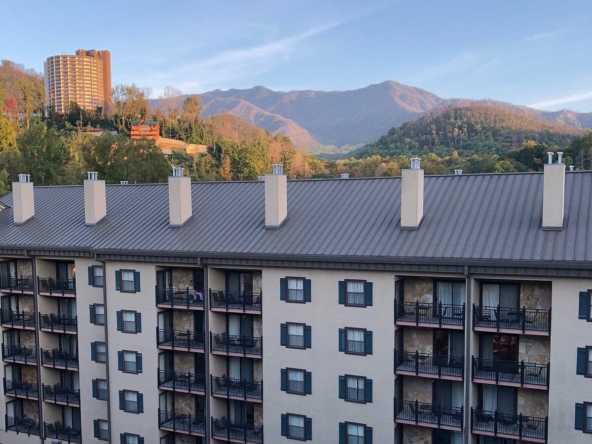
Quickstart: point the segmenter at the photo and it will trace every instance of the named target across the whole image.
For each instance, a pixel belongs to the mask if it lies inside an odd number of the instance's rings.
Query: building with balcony
[[[106,185],[92,173],[82,186],[33,187],[25,174],[0,204],[0,325],[2,329],[2,377],[0,441],[21,444],[41,442],[155,444],[334,442],[345,444],[466,444],[587,443],[592,420],[592,172],[567,172],[561,162],[547,165],[544,173],[464,175],[426,177],[415,160],[402,177],[288,181],[278,166],[260,182],[193,183],[176,168],[167,185]]]

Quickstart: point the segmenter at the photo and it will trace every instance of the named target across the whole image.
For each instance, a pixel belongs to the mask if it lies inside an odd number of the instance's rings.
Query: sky
[[[364,0],[225,0],[211,2],[188,0],[130,2],[118,0],[53,0],[50,8],[45,0],[9,0],[2,4],[3,18],[0,33],[0,59],[7,59],[42,72],[44,60],[51,55],[73,54],[76,49],[105,49],[111,52],[112,84],[134,84],[152,89],[151,98],[157,98],[168,85],[187,93],[199,93],[215,89],[246,88],[260,85],[276,90],[351,90],[390,80],[425,89],[443,98],[493,99],[549,110],[569,109],[592,113],[592,0]]]

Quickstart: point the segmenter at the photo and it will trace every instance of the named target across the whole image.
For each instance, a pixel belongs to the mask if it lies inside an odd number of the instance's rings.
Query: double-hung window
[[[304,302],[304,278],[287,278],[287,302]]]
[[[349,354],[365,354],[365,330],[363,329],[346,328],[346,347],[345,352]]]
[[[104,325],[105,323],[105,314],[104,305],[100,304],[94,304],[95,318],[95,324],[98,325]]]
[[[100,440],[108,441],[109,439],[109,424],[107,420],[106,420],[96,419],[98,420],[94,420],[94,437],[98,438]]]
[[[365,377],[351,376],[346,376],[346,400],[356,402],[366,402],[365,389],[365,383],[366,379]]]
[[[364,286],[365,288],[365,281],[350,281],[346,281],[346,298],[345,305],[350,306],[365,306],[366,304]]]
[[[305,439],[305,417],[301,415],[288,414],[288,430],[287,437],[289,438],[303,440]]]
[[[122,332],[127,333],[137,333],[136,322],[136,311],[122,311]]]
[[[365,444],[365,426],[360,424],[346,423],[346,444]]]
[[[121,292],[135,292],[135,274],[133,270],[121,270]]]
[[[134,413],[138,413],[138,393],[133,391],[128,391],[124,390],[124,411]]]
[[[96,287],[103,287],[104,283],[103,268],[102,266],[93,266],[93,286]]]
[[[91,343],[91,359],[92,359],[96,362],[101,363],[105,363],[107,355],[106,350],[106,346],[104,342],[93,342],[95,343]]]
[[[137,354],[136,352],[128,351],[123,351],[123,372],[128,373],[137,373]]]
[[[305,348],[304,337],[304,324],[299,324],[287,323],[287,347],[296,348]]]
[[[588,377],[592,377],[592,348],[591,346],[587,346],[585,350],[586,350],[586,361],[585,376]]]
[[[124,436],[124,443],[127,444],[139,444],[140,437],[137,435],[125,433]]]
[[[584,421],[583,426],[584,424],[583,431],[586,433],[592,433],[592,403],[585,402],[584,405],[583,412],[584,410]]]
[[[305,394],[305,370],[287,369],[287,392],[295,394]]]
[[[97,379],[96,382],[97,391],[96,392],[96,398],[102,400],[106,400],[108,396],[107,380],[103,379]]]

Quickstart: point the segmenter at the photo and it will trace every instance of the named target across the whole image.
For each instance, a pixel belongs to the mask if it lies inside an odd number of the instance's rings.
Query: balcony
[[[189,414],[183,414],[173,411],[158,410],[159,414],[159,428],[162,430],[191,435],[205,437],[205,416],[197,416]]]
[[[156,306],[162,308],[171,308],[197,310],[203,310],[204,304],[204,295],[202,290],[195,290],[191,288],[181,289],[174,287],[160,287],[156,286],[155,295],[156,293]]]
[[[39,422],[29,418],[17,418],[5,415],[5,426],[6,430],[16,432],[17,434],[22,433],[29,435],[27,436],[33,435],[40,436],[40,427]]]
[[[36,365],[37,362],[36,349],[29,347],[23,347],[16,345],[3,345],[2,352],[2,357],[5,362],[17,363],[21,364]]]
[[[546,443],[548,433],[548,418],[536,417],[503,413],[497,411],[493,412],[475,409],[471,409],[472,433],[488,436],[540,443]]]
[[[39,295],[44,296],[75,298],[76,296],[76,284],[75,279],[53,278],[38,278],[38,291]]]
[[[488,384],[496,384],[508,386],[530,388],[547,390],[549,385],[549,364],[530,363],[520,362],[504,361],[496,359],[485,359],[472,357],[473,378],[473,382]]]
[[[58,384],[53,386],[49,385],[43,385],[43,399],[45,402],[69,406],[80,406],[80,390],[76,390],[68,388],[63,387]]]
[[[261,358],[262,356],[262,337],[251,337],[228,335],[225,333],[220,333],[218,334],[210,332],[210,349],[212,354],[244,357]]]
[[[221,419],[211,419],[212,423],[211,424],[212,435],[215,439],[229,442],[242,443],[263,443],[263,426],[258,426],[250,424],[245,424],[229,421],[224,417]]]
[[[463,431],[463,407],[455,407],[423,403],[416,401],[408,401],[395,399],[395,422],[397,423],[417,425],[455,431]]]
[[[0,276],[0,292],[14,293],[33,294],[34,290],[34,281],[32,276]]]
[[[59,440],[65,443],[82,443],[81,430],[67,426],[63,426],[59,421],[55,423],[44,423],[45,434],[45,438]]]
[[[2,327],[7,328],[19,329],[26,330],[35,330],[35,317],[34,313],[24,311],[20,311],[2,310],[1,315],[1,321]]]
[[[396,325],[409,326],[416,326],[433,328],[435,326],[442,328],[462,330],[464,328],[465,314],[465,304],[459,305],[453,304],[429,303],[425,303],[417,301],[413,302],[395,301],[395,321]]]
[[[205,374],[184,373],[169,371],[163,371],[159,369],[158,373],[159,389],[194,394],[205,394]]]
[[[395,374],[416,376],[461,381],[462,381],[464,376],[464,356],[458,356],[436,355],[428,353],[401,351],[395,350]]]
[[[224,291],[212,290],[210,288],[210,310],[216,312],[243,313],[260,314],[262,311],[262,293]]]
[[[219,377],[215,376],[211,376],[211,384],[212,396],[216,397],[262,403],[263,393],[263,385],[262,381],[252,381],[229,378],[225,376]]]
[[[78,359],[77,354],[56,349],[50,350],[52,351],[42,349],[42,358],[41,362],[44,367],[51,368],[69,370],[73,370],[78,371]]]
[[[487,307],[473,306],[473,325],[474,331],[489,332],[496,332],[513,334],[520,333],[532,335],[549,336],[551,328],[551,309],[546,310],[542,309],[511,308],[501,307]]]
[[[204,351],[204,334],[191,331],[163,330],[157,328],[157,344],[158,348],[168,350],[176,350],[203,353]]]
[[[72,316],[74,317],[69,316],[50,314],[43,314],[39,313],[41,331],[58,333],[75,334],[77,333],[77,316]]]
[[[36,383],[32,383],[21,381],[16,381],[3,378],[4,393],[9,396],[26,399],[39,400],[39,394],[38,387]]]

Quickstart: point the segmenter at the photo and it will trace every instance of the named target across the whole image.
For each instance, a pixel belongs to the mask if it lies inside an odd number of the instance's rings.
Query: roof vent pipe
[[[561,230],[563,226],[564,212],[565,186],[565,165],[561,163],[562,157],[562,153],[558,153],[558,163],[552,163],[553,157],[553,153],[549,151],[548,155],[549,163],[544,166],[543,203],[542,229]]]
[[[341,179],[349,179],[350,176],[349,173],[343,173],[340,175]]]
[[[87,172],[87,180],[84,181],[84,194],[85,216],[85,224],[88,226],[93,226],[95,225],[106,216],[106,188],[104,180],[98,180],[98,172]]]
[[[569,166],[570,170],[568,171],[573,172],[574,170],[574,166],[573,165]]]
[[[556,163],[561,164],[562,164],[562,160],[563,152],[559,152],[557,153],[558,157],[558,162]]]
[[[454,172],[455,175],[462,175],[463,170],[461,169],[455,169]]]
[[[128,185],[128,181],[120,181],[120,185]]]
[[[278,229],[284,223],[287,218],[287,177],[283,173],[283,165],[279,164],[274,164],[272,168],[272,174],[265,175],[265,229]]]
[[[173,167],[172,174],[168,179],[169,197],[169,221],[170,227],[181,227],[192,215],[192,205],[191,182],[190,177],[184,177],[184,168],[180,167]]]
[[[408,230],[417,230],[423,218],[424,190],[424,170],[420,168],[420,158],[413,158],[411,161],[411,169],[406,169],[402,170],[401,190],[401,229]]]
[[[13,182],[12,186],[13,192],[13,217],[15,225],[21,225],[33,217],[35,213],[34,208],[34,191],[33,184],[30,180],[30,174],[18,174],[18,182]]]

